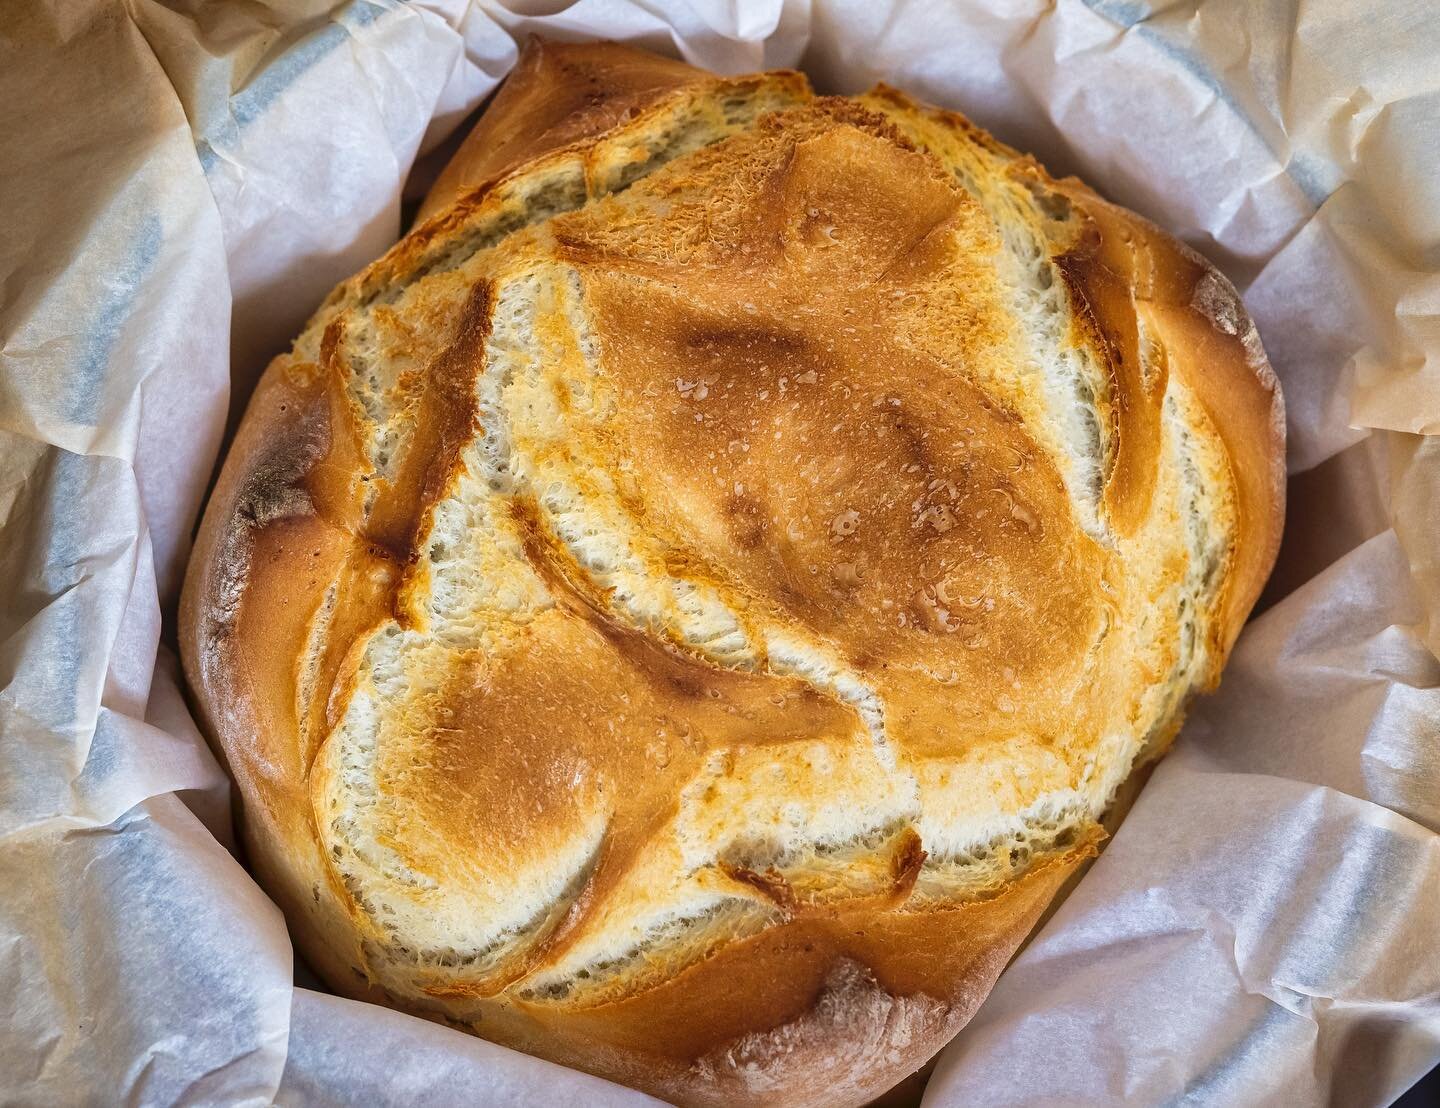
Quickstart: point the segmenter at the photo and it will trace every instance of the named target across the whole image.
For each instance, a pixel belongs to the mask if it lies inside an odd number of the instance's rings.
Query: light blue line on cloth
[[[213,165],[222,158],[215,149],[236,143],[242,130],[260,117],[296,80],[350,37],[350,26],[365,27],[396,11],[396,5],[375,0],[358,0],[332,16],[327,26],[303,38],[264,68],[255,79],[230,97],[228,119],[211,133],[196,137],[196,148],[202,169],[208,175]]]
[[[1189,49],[1148,24],[1153,10],[1140,0],[1080,0],[1089,10],[1129,32],[1138,35],[1211,91],[1265,146],[1282,170],[1297,186],[1312,206],[1318,208],[1334,190],[1328,182],[1336,173],[1326,160],[1297,151],[1285,152],[1276,150],[1264,133],[1231,95],[1226,86],[1202,60]]]

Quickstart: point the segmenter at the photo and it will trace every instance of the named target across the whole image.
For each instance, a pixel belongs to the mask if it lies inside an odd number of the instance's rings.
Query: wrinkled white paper
[[[925,1105],[1386,1103],[1440,1059],[1440,661],[1440,445],[1440,322],[1440,25],[1428,0],[1353,3],[940,0],[508,0],[270,0],[252,5],[58,0],[5,11],[0,32],[0,576],[0,1101],[62,1103],[498,1104],[651,1102],[646,1097],[408,1016],[300,988],[280,915],[230,855],[229,785],[188,716],[162,626],[172,615],[191,529],[223,435],[268,357],[286,344],[328,289],[394,241],[404,181],[417,155],[438,145],[504,76],[525,34],[626,39],[725,72],[799,64],[823,90],[858,91],[879,78],[954,108],[1178,233],[1219,262],[1243,292],[1286,390],[1292,507],[1280,567],[1215,696],[1203,701],[1105,852],[937,1064]]]

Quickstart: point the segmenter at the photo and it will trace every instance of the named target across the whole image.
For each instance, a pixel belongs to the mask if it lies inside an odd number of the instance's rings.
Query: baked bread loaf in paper
[[[256,391],[200,528],[180,617],[185,665],[204,720],[240,786],[249,856],[311,965],[339,992],[401,1007],[684,1104],[860,1104],[916,1069],[966,1022],[1055,892],[1103,837],[1098,822],[1121,784],[1172,739],[1189,695],[1212,685],[1275,557],[1283,511],[1282,401],[1253,327],[1230,284],[1194,252],[1073,180],[1059,181],[962,118],[883,86],[857,98],[816,97],[795,72],[723,78],[619,46],[535,44],[438,183],[419,224],[387,255],[337,289]]]

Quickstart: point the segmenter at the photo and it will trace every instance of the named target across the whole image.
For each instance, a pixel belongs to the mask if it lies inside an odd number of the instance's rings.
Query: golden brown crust
[[[1283,528],[1285,500],[1285,417],[1279,383],[1267,361],[1254,325],[1230,282],[1199,255],[1136,216],[1098,200],[1092,201],[1094,214],[1125,238],[1117,222],[1123,219],[1132,245],[1132,263],[1136,285],[1149,278],[1139,311],[1166,350],[1170,370],[1181,375],[1201,402],[1224,444],[1236,488],[1239,537],[1219,622],[1220,658],[1228,654],[1273,567]]]
[[[1112,416],[1119,454],[1108,476],[1106,497],[1116,529],[1128,532],[1147,500],[1155,470],[1153,458],[1158,449],[1157,395],[1163,391],[1168,372],[1177,374],[1200,400],[1223,443],[1236,488],[1239,537],[1217,627],[1218,658],[1227,655],[1274,564],[1284,520],[1285,493],[1284,400],[1253,323],[1231,283],[1199,254],[1134,213],[1107,202],[1075,177],[1056,181],[1035,160],[1010,149],[957,113],[929,107],[882,83],[867,99],[942,122],[1006,165],[1006,172],[1042,197],[1041,206],[1072,205],[1083,217],[1082,228],[1055,257],[1078,317],[1092,333],[1095,351],[1105,359],[1115,391]],[[1146,328],[1162,356],[1162,369],[1147,382],[1137,325]]]
[[[793,920],[731,945],[660,986],[615,1003],[565,1012],[559,1019],[545,1011],[534,1013],[543,1024],[572,1042],[561,1058],[603,1072],[623,1065],[620,1079],[679,1103],[722,1106],[860,1104],[881,1093],[940,1047],[970,1019],[1019,942],[1069,872],[1094,850],[1091,842],[1028,874],[995,899],[927,912],[865,910]],[[905,1042],[905,1064],[888,1057],[898,1038]]]
[[[418,217],[421,222],[464,194],[544,154],[596,136],[629,119],[674,89],[708,80],[710,75],[689,65],[617,43],[598,42],[575,45],[532,37],[527,41],[516,64],[490,106],[452,158],[423,201]]]
[[[276,359],[255,394],[202,523],[181,606],[182,655],[204,719],[239,782],[252,861],[314,967],[339,991],[448,1019],[493,1039],[693,1104],[860,1103],[914,1069],[967,1020],[1045,906],[1103,836],[1096,821],[1135,761],[1164,749],[1190,690],[1213,680],[1273,560],[1283,508],[1280,396],[1234,291],[1192,252],[1073,181],[1058,182],[966,121],[882,88],[861,101],[813,98],[793,75],[723,80],[622,47],[533,45],[434,193],[422,227],[335,294],[291,355]]]

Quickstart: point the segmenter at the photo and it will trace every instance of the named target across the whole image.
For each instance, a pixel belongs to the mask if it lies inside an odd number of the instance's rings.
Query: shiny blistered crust
[[[861,100],[815,99],[793,73],[723,79],[623,48],[531,46],[408,237],[337,291],[257,389],[203,518],[181,605],[181,655],[205,724],[239,784],[251,862],[314,968],[342,994],[389,1003],[688,1104],[860,1104],[914,1070],[967,1021],[1054,894],[1104,837],[1097,820],[1134,765],[1164,750],[1191,691],[1212,685],[1274,559],[1283,511],[1283,423],[1278,388],[1232,288],[1196,254],[1073,180],[1056,181],[964,120],[882,87]]]

